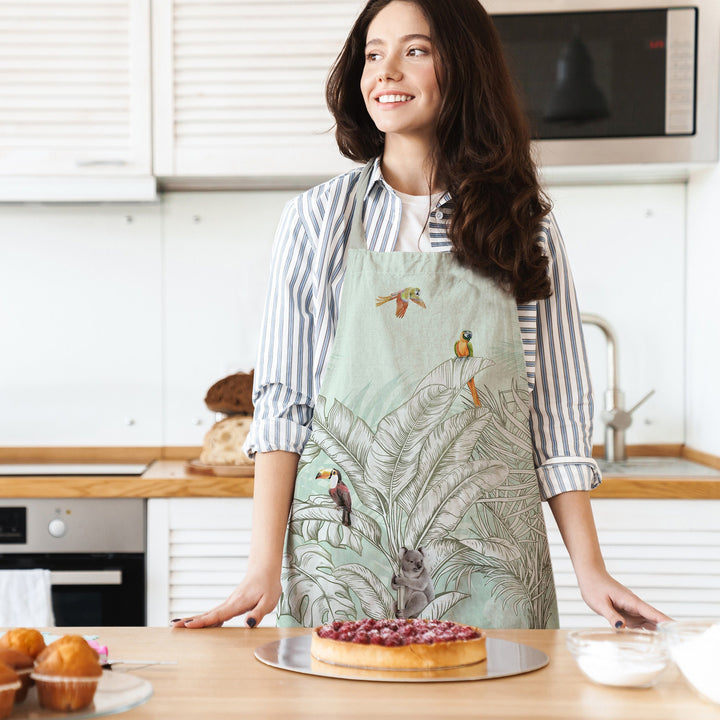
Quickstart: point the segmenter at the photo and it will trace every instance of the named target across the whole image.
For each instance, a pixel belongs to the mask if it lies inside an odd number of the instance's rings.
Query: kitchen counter
[[[0,476],[0,497],[132,497],[155,498],[184,497],[252,497],[253,477],[218,477],[189,472],[183,460],[158,460],[153,462],[141,476]],[[605,474],[601,485],[592,492],[592,498],[605,498],[720,499],[720,472],[708,477],[676,477],[630,476]]]
[[[254,659],[253,650],[266,642],[307,632],[307,630],[263,628],[254,629],[226,628],[199,630],[160,628],[87,628],[64,630],[53,628],[55,633],[74,632],[99,634],[99,640],[109,648],[111,658],[177,661],[177,665],[160,665],[131,671],[152,683],[154,694],[146,703],[121,715],[128,720],[167,718],[192,720],[196,718],[311,719],[428,718],[447,720],[472,717],[515,719],[679,720],[720,718],[720,708],[697,697],[676,670],[670,670],[653,689],[612,688],[593,684],[582,675],[565,647],[565,630],[512,630],[490,631],[489,636],[530,645],[548,654],[551,662],[543,669],[513,677],[472,682],[436,683],[386,683],[343,680],[305,675],[269,667]]]

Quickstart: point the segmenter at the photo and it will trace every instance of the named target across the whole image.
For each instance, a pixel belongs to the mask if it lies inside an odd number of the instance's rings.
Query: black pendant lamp
[[[548,122],[565,122],[578,124],[608,117],[609,113],[607,102],[594,77],[594,65],[593,60],[585,44],[577,34],[564,46],[557,63],[557,73],[554,91],[545,109],[544,120]]]

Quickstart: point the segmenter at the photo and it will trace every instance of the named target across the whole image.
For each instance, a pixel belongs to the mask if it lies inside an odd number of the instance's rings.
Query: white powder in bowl
[[[595,682],[607,685],[629,687],[650,687],[666,667],[667,661],[662,653],[648,655],[646,650],[637,650],[627,646],[621,647],[613,643],[599,643],[590,649],[585,649],[578,654],[577,661],[581,670]]]
[[[690,638],[684,642],[675,641],[671,650],[673,659],[687,680],[704,696],[715,703],[720,703],[720,684],[718,680],[720,676],[720,623],[716,623],[700,634]]]

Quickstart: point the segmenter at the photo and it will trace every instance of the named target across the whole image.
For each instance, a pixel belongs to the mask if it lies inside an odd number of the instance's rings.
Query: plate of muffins
[[[97,651],[80,635],[65,635],[46,645],[43,635],[34,628],[13,628],[0,637],[0,720],[13,720],[51,718],[92,718],[121,712],[141,704],[152,696],[152,686],[148,681],[132,675],[115,673],[103,669]]]

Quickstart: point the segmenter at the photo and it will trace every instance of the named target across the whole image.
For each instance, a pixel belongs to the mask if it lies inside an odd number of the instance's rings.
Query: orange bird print
[[[455,343],[454,347],[455,355],[458,357],[473,357],[473,349],[470,341],[472,338],[472,333],[468,330],[462,331],[460,339]],[[480,399],[475,386],[474,378],[471,378],[467,383],[476,406],[480,408],[481,404]]]
[[[420,289],[416,287],[409,287],[387,296],[379,296],[376,300],[376,307],[377,307],[392,300],[396,300],[396,317],[403,318],[408,307],[410,301],[426,309],[425,303],[420,298]]]

